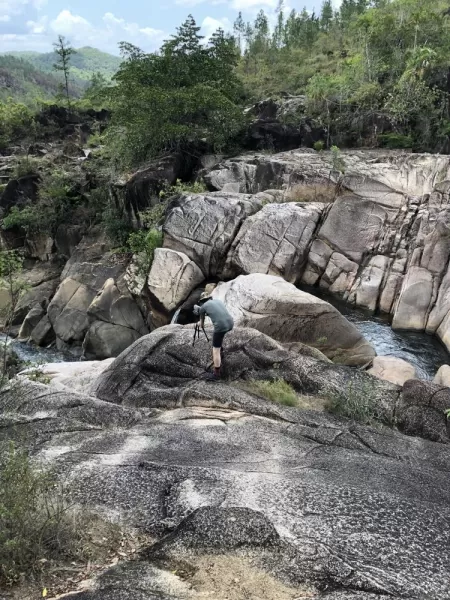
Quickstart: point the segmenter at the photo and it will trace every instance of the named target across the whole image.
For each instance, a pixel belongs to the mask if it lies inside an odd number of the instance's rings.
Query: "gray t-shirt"
[[[200,315],[207,315],[211,320],[213,324],[215,333],[219,333],[228,332],[232,330],[234,326],[234,322],[232,317],[222,301],[213,299],[203,303],[200,309]]]

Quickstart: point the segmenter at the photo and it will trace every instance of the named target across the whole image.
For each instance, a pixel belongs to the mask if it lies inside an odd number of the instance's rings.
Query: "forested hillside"
[[[307,95],[307,112],[329,127],[331,136],[339,145],[385,143],[389,145],[412,146],[427,150],[438,150],[444,146],[450,131],[449,108],[450,76],[450,33],[449,2],[441,0],[343,0],[339,12],[334,12],[331,0],[325,0],[319,15],[307,11],[286,13],[283,0],[279,2],[277,26],[271,31],[267,16],[261,10],[254,23],[245,23],[240,15],[235,22],[234,33],[243,53],[239,66],[239,73],[250,96],[254,99],[285,92]]]
[[[71,71],[74,78],[85,81],[89,81],[94,73],[101,73],[106,79],[111,79],[118,69],[121,62],[120,58],[91,47],[76,48],[76,52],[71,59]],[[44,53],[26,52],[15,52],[9,54],[28,61],[38,69],[48,73],[53,71],[53,66],[56,60],[56,56],[55,52]]]
[[[0,100],[5,100],[10,97],[30,105],[35,105],[37,99],[54,99],[58,92],[63,79],[60,73],[55,72],[54,67],[57,57],[55,52],[41,53],[23,51],[25,52],[11,52],[0,56]],[[100,51],[93,48],[87,47],[78,49],[71,57],[70,78],[70,92],[75,97],[79,97],[83,94],[94,75],[98,77],[99,74],[108,82],[117,71],[121,62],[120,58]]]
[[[43,99],[49,99],[53,98],[57,95],[61,81],[60,76],[49,72],[44,72],[37,68],[27,61],[13,56],[5,55],[0,55],[0,100],[6,101],[10,97],[27,103],[33,105],[38,98]],[[72,81],[72,95],[79,96],[82,92],[83,88],[76,81]]]

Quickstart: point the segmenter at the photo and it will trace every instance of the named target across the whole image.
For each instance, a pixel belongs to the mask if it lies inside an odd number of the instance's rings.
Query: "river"
[[[325,300],[337,308],[347,319],[353,323],[364,336],[374,347],[378,355],[391,356],[401,358],[413,364],[416,368],[419,379],[432,379],[440,367],[445,364],[450,364],[450,355],[437,337],[420,332],[394,331],[391,327],[387,316],[374,316],[370,312],[351,306],[340,300],[328,294],[322,293],[317,288],[304,290]]]

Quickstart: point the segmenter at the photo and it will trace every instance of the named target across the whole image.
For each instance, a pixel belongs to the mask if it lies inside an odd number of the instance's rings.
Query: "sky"
[[[91,46],[118,55],[118,43],[123,40],[132,43],[148,52],[158,49],[163,41],[170,36],[189,14],[193,15],[205,36],[209,36],[219,27],[229,31],[240,10],[245,20],[252,20],[261,8],[274,18],[278,0],[163,0],[159,2],[155,0],[0,0],[0,52],[23,50],[45,52],[49,51],[58,35],[64,35],[74,47]],[[295,9],[299,11],[305,6],[309,10],[320,8],[321,0],[287,0],[285,3],[287,10]]]

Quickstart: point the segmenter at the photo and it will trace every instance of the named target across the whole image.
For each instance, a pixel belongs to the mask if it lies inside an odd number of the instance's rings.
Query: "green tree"
[[[59,35],[58,40],[54,45],[54,50],[57,56],[57,62],[53,64],[53,69],[62,73],[64,78],[64,91],[67,101],[68,109],[71,110],[71,103],[69,86],[70,74],[70,65],[71,57],[75,54],[75,50],[70,45],[63,36]]]
[[[124,60],[114,80],[116,84],[107,90],[112,109],[113,119],[108,138],[110,146],[123,165],[133,165],[167,151],[175,151],[192,153],[202,140],[206,140],[213,148],[223,148],[242,126],[242,114],[237,102],[241,94],[241,86],[234,70],[239,58],[234,39],[220,30],[213,35],[209,43],[205,44],[194,19],[190,16],[170,40],[164,43],[159,54],[146,54],[136,47],[122,44],[122,53]]]
[[[233,26],[233,30],[235,35],[236,42],[240,53],[242,52],[242,43],[245,38],[246,30],[247,25],[243,19],[241,11],[235,21]]]
[[[324,0],[321,10],[320,21],[320,26],[322,31],[328,32],[331,26],[333,19],[334,15],[333,8],[331,0]]]
[[[92,74],[91,79],[89,85],[86,90],[84,97],[94,103],[101,103],[102,99],[104,98],[106,89],[108,85],[108,82],[105,76],[102,73],[98,72]]]

